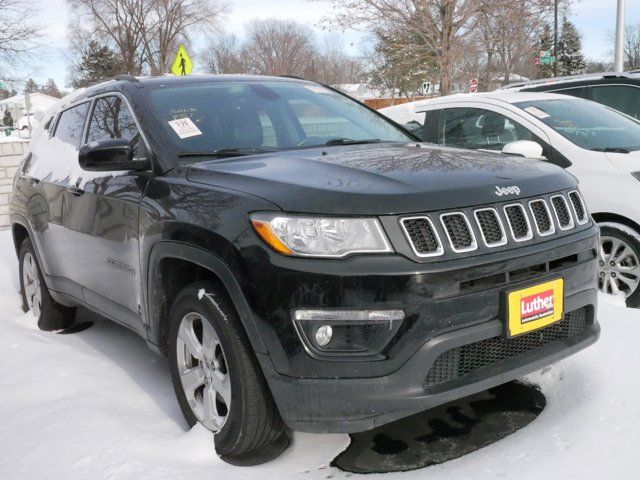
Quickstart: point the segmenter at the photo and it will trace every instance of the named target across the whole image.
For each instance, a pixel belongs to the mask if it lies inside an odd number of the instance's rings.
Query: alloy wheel
[[[599,288],[603,293],[617,295],[622,295],[626,298],[630,297],[637,289],[640,284],[640,262],[633,248],[626,242],[619,238],[611,236],[602,236],[601,240],[599,256],[600,263]]]
[[[28,308],[32,312],[34,316],[40,318],[42,299],[42,293],[38,271],[38,268],[34,257],[31,252],[27,252],[23,258],[22,272],[23,280],[23,286]]]
[[[178,369],[184,394],[193,413],[201,424],[211,431],[216,432],[222,429],[228,417],[231,404],[231,382],[224,352],[219,338],[212,325],[200,314],[196,312],[191,312],[184,316],[178,328],[177,345],[177,357]]]

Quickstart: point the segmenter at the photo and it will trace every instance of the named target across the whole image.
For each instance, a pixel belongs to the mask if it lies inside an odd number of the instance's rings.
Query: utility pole
[[[554,41],[553,45],[554,67],[554,77],[558,77],[558,53],[557,49],[558,43],[558,0],[554,0]],[[617,0],[620,1],[622,0]]]
[[[625,9],[625,0],[617,0],[617,8],[616,31],[614,70],[621,73],[624,69],[624,58],[623,60],[624,49]]]

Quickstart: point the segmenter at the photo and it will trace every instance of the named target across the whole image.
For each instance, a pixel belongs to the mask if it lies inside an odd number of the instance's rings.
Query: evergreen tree
[[[115,52],[108,47],[101,45],[97,42],[91,41],[87,46],[80,59],[74,68],[74,73],[70,83],[73,88],[79,88],[87,86],[122,73],[125,71],[121,57]]]
[[[46,83],[42,88],[41,91],[45,94],[56,98],[60,98],[63,96],[62,95],[55,82],[52,78],[49,78]]]
[[[542,51],[547,51],[551,55],[553,55],[553,34],[550,27],[547,23],[544,28],[540,41],[539,50]],[[544,64],[540,63],[538,66],[539,78],[549,78],[553,77],[554,69],[554,63]],[[536,57],[539,57],[540,52],[536,52]]]
[[[24,93],[35,93],[40,91],[40,88],[36,81],[31,78],[29,78],[26,84],[24,91]]]
[[[4,113],[3,120],[3,124],[7,127],[12,127],[14,122],[11,113],[9,109],[6,109]]]
[[[582,52],[581,40],[580,35],[574,24],[565,17],[562,23],[562,32],[558,44],[558,52],[559,70],[560,74],[564,76],[581,74],[584,73],[586,66],[586,61]]]

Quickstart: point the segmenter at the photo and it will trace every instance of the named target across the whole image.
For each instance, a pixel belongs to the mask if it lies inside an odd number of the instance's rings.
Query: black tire
[[[37,316],[39,329],[46,331],[54,331],[66,329],[74,325],[76,309],[64,306],[56,302],[51,296],[42,275],[41,269],[38,263],[36,254],[32,244],[28,237],[23,242],[20,248],[19,255],[19,272],[21,293],[23,304],[23,309],[25,312],[29,310],[29,303],[27,299],[24,270],[25,268],[25,259],[29,254],[33,262],[37,277],[37,287],[40,292],[40,310],[39,314],[33,313]]]
[[[204,281],[187,286],[177,296],[170,311],[168,339],[168,349],[172,382],[182,412],[189,426],[193,426],[199,421],[190,406],[183,388],[179,372],[177,347],[179,327],[183,319],[189,314],[198,314],[212,326],[219,339],[222,348],[231,386],[231,402],[225,422],[220,430],[214,434],[215,447],[218,454],[231,463],[250,465],[264,462],[276,457],[287,447],[288,439],[283,445],[282,440],[285,435],[285,428],[244,329],[233,307],[211,282]],[[269,453],[271,445],[281,445]]]
[[[601,237],[611,237],[620,240],[628,245],[632,249],[635,254],[637,259],[640,259],[640,243],[639,238],[640,234],[635,233],[634,231],[624,225],[620,225],[609,223],[601,225]],[[632,294],[627,297],[626,300],[627,307],[632,308],[640,308],[640,284]]]

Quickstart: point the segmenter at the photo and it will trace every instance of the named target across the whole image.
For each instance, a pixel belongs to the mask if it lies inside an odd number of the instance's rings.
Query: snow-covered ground
[[[265,465],[250,468],[232,467],[219,460],[213,451],[211,435],[199,426],[187,432],[174,397],[165,362],[147,349],[143,341],[125,329],[101,320],[92,328],[76,335],[58,335],[37,331],[33,317],[21,312],[18,292],[17,263],[8,231],[0,231],[0,480],[62,479],[66,480],[191,479],[315,479],[355,477],[328,466],[333,458],[349,444],[348,436],[295,434],[293,445],[282,457]],[[524,429],[488,447],[451,462],[411,472],[384,475],[390,479],[577,479],[640,479],[640,410],[638,373],[640,369],[640,312],[602,302],[599,313],[603,331],[599,344],[540,373],[530,376],[529,380],[540,385],[549,403],[540,416]]]

